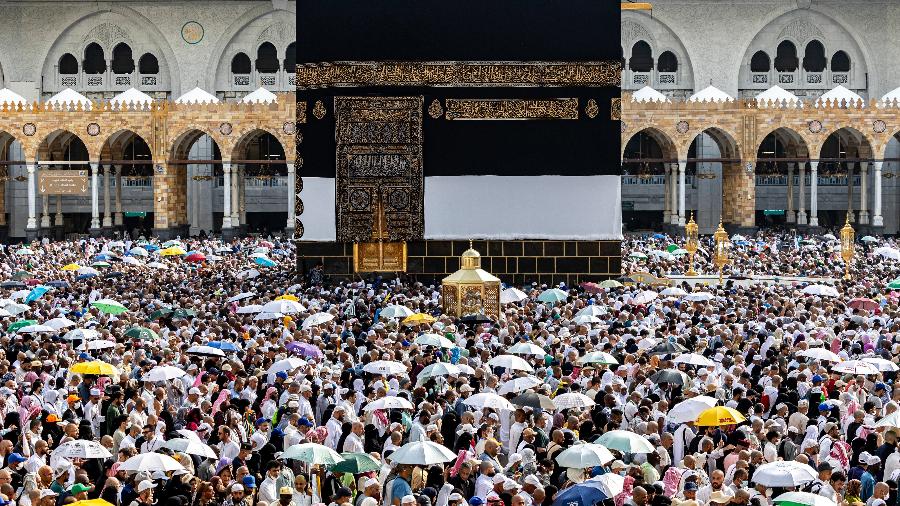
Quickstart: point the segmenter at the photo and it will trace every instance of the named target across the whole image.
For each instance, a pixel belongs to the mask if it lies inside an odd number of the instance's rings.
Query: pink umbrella
[[[184,259],[189,262],[203,262],[207,259],[206,258],[204,254],[199,252],[195,252],[188,255]]]
[[[871,299],[867,298],[853,298],[848,304],[848,306],[854,309],[860,309],[872,312],[880,307],[879,303]]]

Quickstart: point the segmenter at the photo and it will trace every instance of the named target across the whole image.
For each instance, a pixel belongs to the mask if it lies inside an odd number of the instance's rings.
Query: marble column
[[[806,200],[806,185],[805,181],[806,169],[806,162],[801,162],[799,165],[799,209],[797,217],[797,225],[807,225]]]
[[[814,161],[810,163],[811,171],[810,176],[811,180],[810,189],[810,204],[809,227],[819,227],[818,216],[817,186],[818,172],[818,161]]]
[[[233,227],[240,227],[241,223],[239,209],[239,180],[241,177],[241,170],[239,164],[233,167],[233,172],[231,182],[231,221]]]
[[[685,217],[686,211],[686,161],[678,161],[679,191],[678,225],[682,227],[686,225],[686,221]]]
[[[855,162],[847,162],[847,216],[850,224],[855,222],[855,214],[853,204],[853,177]]]
[[[677,183],[678,167],[678,163],[671,163],[670,166],[671,173],[670,182],[670,224],[677,225],[678,223],[678,189],[679,187]]]
[[[232,227],[231,196],[231,179],[232,172],[231,163],[223,161],[222,163],[224,175],[223,186],[224,195],[223,196],[223,214],[222,229],[229,229]]]
[[[98,176],[99,166],[99,162],[90,162],[91,182],[91,218],[90,229],[95,230],[100,228],[99,209],[99,191],[98,186],[99,180]]]
[[[874,181],[874,212],[872,220],[872,225],[878,227],[884,227],[882,212],[882,175],[883,161],[875,161],[873,177]]]
[[[295,215],[296,193],[296,175],[294,163],[288,162],[287,164],[287,182],[288,200],[286,231],[293,231],[295,227]]]
[[[37,229],[36,212],[36,197],[35,192],[36,188],[35,179],[35,162],[25,164],[28,176],[27,182],[28,214],[26,229],[33,230]]]
[[[669,188],[671,183],[671,170],[668,164],[664,164],[665,175],[664,178],[664,206],[663,223],[669,223],[671,219],[671,210],[670,212],[671,201]]]
[[[860,200],[859,223],[863,225],[869,225],[868,196],[868,168],[869,162],[860,162],[860,175],[861,181]]]
[[[240,170],[240,176],[238,179],[238,204],[239,218],[241,225],[246,227],[247,223],[246,208],[246,188],[245,165]]]
[[[104,169],[103,174],[103,179],[104,193],[103,197],[104,203],[104,209],[102,225],[104,228],[108,228],[112,227],[112,219],[110,205],[110,172],[111,166],[107,165]]]
[[[115,203],[114,226],[119,227],[123,225],[123,217],[121,197],[122,197],[122,176],[121,178],[122,168],[121,164],[113,167],[113,178],[115,181]]]
[[[796,217],[794,209],[794,189],[793,180],[795,163],[791,162],[787,162],[787,208],[786,223],[796,223]]]
[[[44,195],[42,198],[42,208],[40,224],[41,228],[48,228],[51,226],[51,222],[49,210],[49,196]]]
[[[54,226],[59,227],[63,227],[62,199],[62,195],[57,195],[55,201],[56,199],[56,213],[54,222]]]

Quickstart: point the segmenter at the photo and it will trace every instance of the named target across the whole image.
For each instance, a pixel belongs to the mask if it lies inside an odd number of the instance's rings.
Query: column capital
[[[817,161],[810,161],[809,163],[812,171],[817,171],[817,169],[819,162]]]
[[[295,171],[295,163],[290,161],[286,163],[288,173],[294,173]]]
[[[795,167],[796,163],[794,162],[787,162],[787,166],[788,170],[793,171]]]

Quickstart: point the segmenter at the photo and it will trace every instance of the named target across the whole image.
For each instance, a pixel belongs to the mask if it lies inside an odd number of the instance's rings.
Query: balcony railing
[[[756,186],[787,186],[787,175],[757,175],[755,181]],[[847,176],[819,176],[817,182],[817,186],[847,186]],[[853,175],[853,186],[860,186],[861,182],[860,175]],[[796,173],[793,177],[793,186],[800,186],[800,177]],[[804,178],[804,184],[808,187],[811,183],[811,176],[807,173]]]

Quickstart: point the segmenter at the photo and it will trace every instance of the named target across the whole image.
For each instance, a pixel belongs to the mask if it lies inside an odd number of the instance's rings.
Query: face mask
[[[626,474],[627,473],[623,470],[619,470],[617,474],[620,476],[625,476]]]

